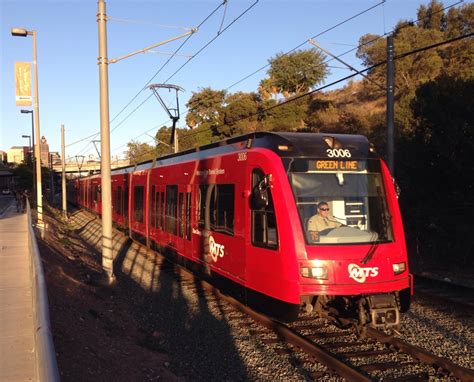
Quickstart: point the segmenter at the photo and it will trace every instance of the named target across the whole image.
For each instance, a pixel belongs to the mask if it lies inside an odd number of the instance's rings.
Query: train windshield
[[[321,160],[299,160],[294,160],[290,168],[289,175],[306,238],[307,244],[318,245],[391,242],[393,239],[392,228],[380,168],[380,162],[376,160],[359,161]]]

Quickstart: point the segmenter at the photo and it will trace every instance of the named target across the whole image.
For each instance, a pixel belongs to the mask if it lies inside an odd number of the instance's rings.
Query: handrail
[[[35,373],[38,381],[53,382],[59,382],[60,379],[52,336],[49,312],[49,308],[43,268],[36,238],[32,225],[31,210],[29,202],[27,202],[28,230],[28,240],[31,272],[33,277],[32,288],[33,307],[35,334]]]

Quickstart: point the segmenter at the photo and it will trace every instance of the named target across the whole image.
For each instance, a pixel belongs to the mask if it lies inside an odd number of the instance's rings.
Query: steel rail
[[[444,358],[439,357],[423,349],[405,342],[398,338],[386,334],[372,328],[368,328],[367,331],[368,336],[382,343],[391,345],[403,352],[426,364],[443,369],[462,381],[474,381],[474,370],[469,369],[458,365]]]
[[[283,338],[289,343],[301,349],[306,353],[314,357],[319,362],[335,372],[342,377],[352,381],[368,382],[373,380],[358,370],[351,367],[340,360],[334,355],[322,347],[314,343],[285,325],[253,310],[240,302],[234,298],[224,294],[210,284],[200,279],[199,280],[202,284],[203,288],[212,292],[217,297],[228,302],[240,311],[251,317],[255,321],[274,332],[279,336]],[[188,271],[181,267],[186,273]]]

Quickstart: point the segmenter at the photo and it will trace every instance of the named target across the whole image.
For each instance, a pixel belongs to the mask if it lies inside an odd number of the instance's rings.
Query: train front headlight
[[[327,280],[328,278],[328,271],[326,267],[322,266],[323,267],[314,267],[308,268],[310,267],[305,267],[301,268],[301,275],[304,277],[308,278],[312,278],[320,280]]]
[[[393,266],[393,271],[395,275],[398,275],[404,272],[405,272],[406,268],[406,263],[404,262],[400,262],[402,263],[394,263]]]

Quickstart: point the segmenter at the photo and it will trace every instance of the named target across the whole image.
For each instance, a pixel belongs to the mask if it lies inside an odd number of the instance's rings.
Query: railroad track
[[[207,300],[218,300],[227,302],[231,307],[225,310],[228,320],[236,322],[240,326],[248,326],[251,333],[276,352],[292,355],[301,366],[310,371],[309,375],[316,380],[325,376],[338,376],[351,381],[425,381],[431,378],[438,378],[444,380],[474,381],[474,371],[458,365],[446,359],[437,356],[421,348],[412,345],[396,337],[368,327],[364,337],[358,336],[355,328],[340,329],[325,320],[303,315],[293,323],[286,325],[255,311],[231,297],[222,293],[209,283],[197,278],[187,270],[170,263],[166,266],[167,260],[163,260],[161,269],[169,274],[187,290],[205,296]],[[327,369],[323,371],[314,365],[323,364]]]
[[[218,301],[226,302],[224,312],[227,320],[243,327],[248,327],[249,332],[277,354],[291,354],[292,363],[298,363],[314,381],[336,375],[351,381],[422,381],[430,379],[474,381],[474,371],[457,365],[450,361],[436,356],[425,350],[407,343],[396,337],[371,329],[367,330],[365,338],[360,338],[354,329],[339,329],[325,319],[317,319],[303,314],[300,319],[290,325],[285,325],[255,311],[231,297],[221,293],[217,288],[195,276],[186,269],[168,261],[164,256],[154,252],[153,262],[162,271],[167,273],[189,291],[205,297],[207,302]]]

